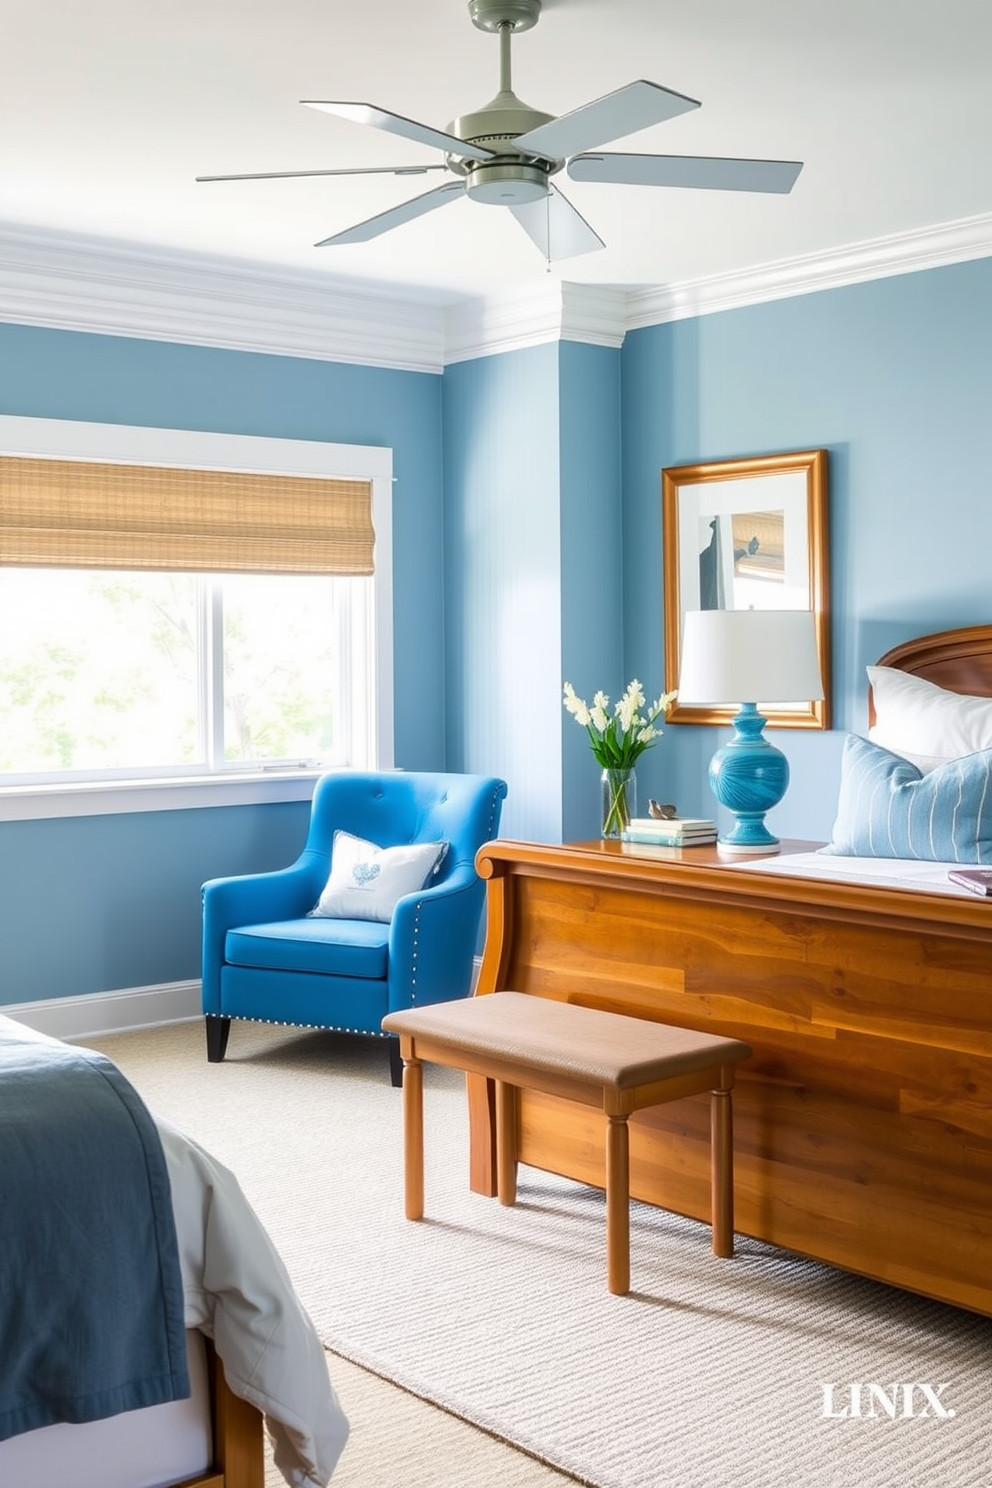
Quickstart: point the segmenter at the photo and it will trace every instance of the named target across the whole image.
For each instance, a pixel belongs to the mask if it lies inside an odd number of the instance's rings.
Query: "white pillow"
[[[945,763],[992,747],[992,698],[954,693],[921,678],[894,668],[869,666],[867,672],[874,699],[875,721],[867,734],[871,741],[910,760],[923,773]]]
[[[369,920],[389,922],[397,902],[405,895],[422,889],[439,867],[447,849],[447,842],[419,843],[382,848],[339,829],[333,837],[330,875],[316,906],[310,912],[311,916]]]

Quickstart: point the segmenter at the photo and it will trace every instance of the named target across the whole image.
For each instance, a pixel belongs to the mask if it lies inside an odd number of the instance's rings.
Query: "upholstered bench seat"
[[[607,1278],[610,1291],[624,1295],[629,1289],[629,1137],[627,1119],[632,1112],[705,1091],[711,1091],[713,1251],[721,1257],[733,1254],[732,1089],[736,1064],[752,1051],[741,1041],[507,990],[474,998],[397,1011],[384,1017],[382,1028],[399,1035],[403,1067],[406,1214],[411,1220],[423,1217],[422,1060],[452,1066],[493,1079],[496,1084],[497,1187],[500,1203],[513,1205],[516,1195],[516,1089],[533,1089],[599,1108],[607,1119],[605,1181],[607,1220]]]

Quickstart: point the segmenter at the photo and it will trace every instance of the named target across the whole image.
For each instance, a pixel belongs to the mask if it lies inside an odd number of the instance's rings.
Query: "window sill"
[[[46,785],[0,787],[0,821],[8,821],[220,807],[309,800],[320,771],[266,771],[226,776],[188,777]]]

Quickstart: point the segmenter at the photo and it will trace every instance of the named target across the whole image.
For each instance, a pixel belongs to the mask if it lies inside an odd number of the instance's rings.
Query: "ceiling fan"
[[[598,147],[698,107],[699,102],[649,81],[639,80],[556,118],[522,103],[511,90],[511,34],[533,28],[540,16],[541,0],[469,0],[470,19],[481,30],[498,34],[500,45],[500,91],[484,108],[456,118],[444,132],[367,103],[304,100],[305,105],[446,152],[444,164],[365,167],[198,177],[201,182],[379,174],[418,175],[441,170],[457,178],[322,240],[317,247],[365,242],[461,197],[507,207],[549,262],[601,249],[605,243],[550,179],[564,168],[573,180],[635,185],[779,193],[789,193],[802,168],[802,162],[708,157],[604,153]]]

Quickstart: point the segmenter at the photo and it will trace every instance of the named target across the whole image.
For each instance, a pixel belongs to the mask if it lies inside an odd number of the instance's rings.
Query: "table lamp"
[[[689,706],[740,703],[731,740],[717,751],[709,766],[709,783],[717,801],[735,815],[731,832],[720,836],[718,844],[726,852],[779,852],[780,842],[765,826],[764,814],[782,800],[790,778],[787,758],[762,735],[766,720],[757,706],[821,700],[823,693],[813,612],[804,610],[692,610],[685,614],[678,691],[679,702]]]

